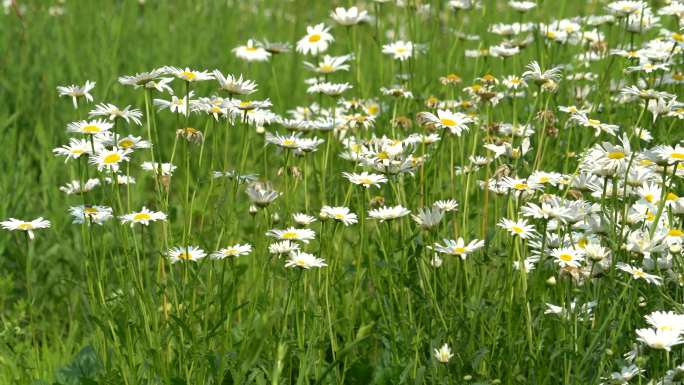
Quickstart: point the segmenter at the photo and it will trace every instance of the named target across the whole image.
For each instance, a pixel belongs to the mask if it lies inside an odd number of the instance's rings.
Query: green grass
[[[464,384],[596,384],[626,364],[623,357],[636,343],[635,329],[649,327],[643,317],[655,310],[682,312],[681,253],[672,252],[673,266],[649,271],[664,278],[663,286],[650,285],[615,268],[617,261],[640,266],[644,256],[624,250],[621,230],[636,231],[646,221],[626,226],[621,213],[640,199],[636,193],[625,200],[606,187],[598,198],[563,185],[549,186],[525,198],[484,191],[477,182],[506,173],[523,178],[538,170],[575,175],[583,152],[603,140],[617,144],[618,138],[572,124],[558,106],[593,104],[590,117],[620,126],[638,151],[660,144],[675,145],[683,138],[680,119],[652,116],[638,104],[612,100],[611,81],[624,80],[628,86],[643,78],[649,87],[681,96],[682,85],[660,85],[659,74],[624,73],[628,60],[608,55],[584,68],[576,57],[589,47],[545,43],[541,36],[513,58],[465,58],[464,51],[498,44],[502,37],[486,32],[490,23],[547,22],[560,18],[605,13],[602,1],[539,1],[539,7],[522,17],[503,2],[487,0],[479,10],[454,12],[442,1],[432,1],[432,13],[426,15],[390,4],[363,4],[379,21],[349,28],[333,26],[334,41],[328,55],[356,54],[350,71],[331,74],[328,80],[355,86],[343,96],[377,100],[383,108],[372,129],[350,131],[347,136],[368,139],[373,135],[402,139],[413,133],[438,132],[440,144],[414,146],[415,156],[429,155],[413,176],[405,174],[367,191],[342,177],[342,172],[371,171],[341,157],[342,142],[327,132],[304,134],[327,140],[316,152],[298,157],[265,142],[262,133],[244,124],[193,114],[188,120],[163,110],[144,116],[142,127],[118,122],[115,131],[153,139],[155,159],[179,166],[169,181],[157,180],[139,166],[152,158],[150,150],[135,150],[128,171],[138,182],[129,188],[104,185],[83,196],[63,194],[58,188],[73,179],[108,177],[82,159],[65,162],[51,150],[68,142],[67,123],[84,119],[94,105],[80,100],[78,109],[56,92],[56,86],[96,81],[94,100],[146,110],[145,91],[118,84],[117,77],[168,65],[243,75],[260,86],[252,100],[271,99],[275,114],[319,101],[327,109],[336,104],[333,98],[307,95],[304,80],[312,76],[301,63],[317,59],[290,51],[263,63],[244,63],[230,51],[250,39],[296,42],[311,24],[335,25],[327,16],[335,6],[354,3],[290,0],[234,1],[109,1],[67,0],[63,16],[49,16],[50,1],[17,1],[27,6],[23,15],[0,15],[0,198],[0,219],[45,217],[53,224],[29,242],[22,231],[0,233],[0,384]],[[548,252],[528,275],[512,268],[513,263],[531,255],[534,247],[497,226],[500,218],[522,218],[518,210],[528,202],[540,203],[544,193],[590,201],[606,216],[606,232],[572,231],[566,226],[550,231],[562,237],[587,236],[611,250],[613,264],[602,274],[579,284],[553,264]],[[564,74],[590,71],[598,76],[594,81],[561,80],[556,93],[541,92],[531,81],[525,97],[477,104],[467,111],[479,118],[461,138],[421,126],[415,114],[436,109],[425,105],[431,95],[441,100],[470,98],[462,89],[488,73],[501,80],[508,75],[520,75],[534,59],[545,69],[567,64]],[[311,225],[317,238],[302,249],[326,260],[328,267],[306,270],[284,268],[285,260],[269,256],[267,230],[293,225],[291,214],[301,212],[317,217],[322,205],[346,206],[359,216],[359,223],[349,226],[319,219]],[[495,132],[496,123],[530,123],[535,129],[529,153],[516,159],[503,157],[468,175],[455,174],[452,167],[470,165],[469,155],[493,155],[483,145],[522,141]],[[131,227],[112,219],[102,226],[73,225],[67,208],[85,203],[112,206],[117,216],[147,207],[167,213],[168,222]],[[408,217],[380,223],[364,214],[373,204],[402,205],[415,213],[439,199],[457,199],[460,205],[431,230],[422,229]],[[244,173],[254,173],[283,194],[271,205],[252,214],[244,185],[211,177],[211,171],[239,169],[244,155]],[[229,260],[171,264],[165,253],[169,247],[196,245],[208,252],[241,242],[253,245],[252,254]],[[645,371],[639,383],[660,378],[683,361],[681,345],[668,353],[642,345],[636,364]],[[463,259],[445,254],[440,268],[431,266],[433,243],[457,238],[486,240],[486,246]],[[393,34],[426,46],[424,51],[402,65],[380,52]],[[658,35],[657,29],[631,37],[620,24],[599,27],[611,48],[639,46]],[[592,320],[545,314],[546,302],[569,309],[573,300],[582,305],[596,300]],[[657,229],[682,228],[682,216],[656,201],[652,208],[666,221]],[[205,134],[204,146],[176,138],[176,129],[192,126]],[[378,90],[404,81],[414,99],[385,97]],[[216,81],[191,83],[198,96],[217,94]],[[447,343],[455,355],[446,365],[437,361],[432,351]],[[635,138],[635,126],[647,127],[655,138],[648,144]],[[459,73],[464,83],[451,87],[440,84],[439,77]],[[681,177],[665,184],[665,190],[682,196]],[[457,39],[456,31],[481,36],[479,42]],[[590,87],[587,97],[574,98],[576,85]],[[662,27],[677,30],[676,19],[662,17]],[[186,93],[182,80],[173,80],[177,96]],[[673,55],[672,70],[681,70],[681,54]],[[407,118],[411,126],[392,126],[396,118]],[[265,131],[286,133],[279,124],[270,124]],[[546,229],[542,220],[533,220],[538,233]],[[411,73],[410,81],[395,78],[399,72]],[[151,98],[170,98],[153,92]]]

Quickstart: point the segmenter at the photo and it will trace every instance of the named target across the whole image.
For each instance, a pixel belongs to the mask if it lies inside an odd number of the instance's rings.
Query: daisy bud
[[[271,215],[271,219],[274,224],[280,222],[280,217],[277,212],[276,214],[275,212]]]
[[[256,133],[261,135],[265,133],[265,128],[262,126],[257,126],[256,129]]]
[[[250,215],[254,215],[258,212],[258,208],[254,205],[250,205],[249,210]]]
[[[555,286],[557,282],[555,276],[550,276],[546,281],[547,284],[551,286]]]

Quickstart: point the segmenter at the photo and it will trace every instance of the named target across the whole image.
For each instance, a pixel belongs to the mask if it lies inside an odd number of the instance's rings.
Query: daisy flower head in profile
[[[381,174],[377,174],[369,173],[365,171],[361,173],[352,173],[342,172],[343,176],[348,179],[351,183],[356,185],[360,185],[366,188],[375,187],[381,187],[381,184],[387,182],[387,178]]]
[[[444,216],[444,211],[437,207],[434,206],[426,208],[420,208],[416,214],[411,214],[411,217],[422,229],[427,230],[434,228],[440,224]]]
[[[657,330],[668,331],[672,331],[680,333],[684,332],[684,314],[678,314],[674,312],[670,311],[655,311],[645,316],[646,321],[654,328]]]
[[[562,70],[561,67],[554,67],[546,71],[542,70],[538,62],[534,61],[527,65],[527,70],[522,75],[523,79],[532,81],[541,86],[546,83],[551,82],[557,83],[560,79]]]
[[[160,77],[166,74],[164,68],[158,68],[153,70],[145,72],[136,73],[133,75],[123,75],[118,78],[119,83],[123,85],[127,85],[136,88],[142,87],[153,88],[151,87],[147,87],[148,83],[153,83]]]
[[[240,59],[249,62],[261,62],[266,61],[270,58],[271,54],[267,50],[260,46],[253,40],[249,39],[246,44],[237,47],[233,49],[233,53]]]
[[[82,183],[78,180],[73,180],[70,182],[68,182],[64,185],[59,187],[59,190],[68,195],[79,194],[91,191],[101,183],[100,179],[95,178],[91,178],[86,181]]]
[[[294,213],[293,215],[292,213],[293,220],[297,225],[305,227],[311,225],[312,223],[316,221],[316,218],[310,215],[303,213]]]
[[[8,220],[0,222],[0,226],[4,229],[10,231],[25,231],[31,241],[35,238],[33,230],[40,229],[49,228],[51,224],[50,221],[46,220],[42,217],[38,218],[30,221],[26,221],[13,218],[11,218]]]
[[[185,247],[175,247],[168,250],[167,254],[171,262],[171,263],[184,262],[188,261],[193,263],[202,259],[207,255],[205,251],[200,248],[196,246],[187,246]]]
[[[312,254],[300,251],[296,251],[291,253],[289,258],[285,264],[285,267],[305,269],[307,270],[313,268],[319,268],[327,266],[326,262],[322,259],[317,257]]]
[[[129,223],[132,228],[136,224],[140,224],[148,226],[150,222],[161,221],[165,221],[167,217],[163,212],[158,212],[152,211],[143,206],[140,211],[127,214],[120,216],[119,218],[124,225]]]
[[[382,46],[382,53],[392,56],[394,60],[405,61],[412,57],[414,49],[413,43],[409,41],[400,41],[393,42]]]
[[[436,128],[448,129],[454,135],[461,136],[462,132],[467,131],[469,124],[473,123],[473,119],[464,114],[459,112],[455,113],[445,110],[437,109],[437,115],[427,112],[422,112],[417,115],[418,121],[432,126]]]
[[[352,55],[332,56],[328,55],[324,55],[322,59],[316,64],[304,61],[304,66],[308,69],[316,73],[326,75],[340,71],[349,71],[350,65],[346,63],[354,57]]]
[[[321,208],[320,217],[328,219],[332,219],[340,222],[347,226],[357,223],[358,219],[356,213],[351,213],[349,208],[345,207],[338,207],[324,206]]]
[[[249,185],[245,190],[246,194],[247,194],[250,201],[257,206],[263,208],[269,205],[283,193],[274,190],[267,184],[255,182]]]
[[[257,91],[257,84],[251,80],[243,79],[242,73],[238,76],[230,74],[224,76],[219,70],[215,70],[213,74],[219,85],[220,89],[225,91],[231,95],[248,95]]]
[[[274,254],[279,257],[282,255],[291,253],[299,250],[300,246],[298,243],[287,240],[283,240],[285,241],[276,242],[269,245],[268,249],[270,254]]]
[[[308,26],[306,35],[297,42],[296,49],[299,53],[317,55],[324,52],[328,49],[330,43],[334,41],[334,37],[329,33],[330,27],[325,26],[324,22],[313,26]]]
[[[647,273],[641,268],[630,265],[622,262],[617,262],[617,268],[631,275],[635,279],[640,279],[654,285],[659,286],[662,284],[662,278],[656,275],[651,274]]]
[[[449,346],[445,343],[438,349],[434,349],[434,355],[437,360],[441,363],[448,363],[453,356],[454,356]]]
[[[184,69],[175,67],[168,66],[164,68],[167,73],[187,82],[194,82],[210,80],[214,78],[212,74],[207,71],[203,71],[193,70],[187,67]]]
[[[638,337],[637,340],[654,349],[664,350],[669,352],[672,347],[684,343],[680,333],[676,331],[666,330],[662,330],[647,328],[637,329],[636,333]]]
[[[324,82],[322,83],[317,83],[311,86],[307,89],[307,93],[316,94],[323,94],[328,96],[337,97],[341,96],[345,92],[353,88],[353,86],[348,83],[336,83]]]
[[[70,159],[77,159],[84,155],[90,154],[92,149],[92,145],[88,140],[72,138],[69,140],[69,144],[53,149],[53,153],[58,156],[65,156],[65,163]]]
[[[370,210],[368,213],[369,218],[378,220],[382,222],[389,220],[400,218],[409,214],[410,214],[410,210],[407,209],[400,205],[392,206],[393,207],[384,206],[377,209]]]
[[[73,218],[73,224],[81,224],[85,223],[89,225],[92,223],[100,225],[112,218],[112,208],[107,206],[91,205],[83,205],[79,206],[70,207],[69,211]]]
[[[512,236],[518,236],[523,239],[528,239],[533,237],[537,234],[533,226],[528,224],[528,222],[524,219],[520,219],[516,221],[511,220],[506,218],[503,218],[499,221],[498,226],[503,228],[509,232]]]
[[[531,10],[537,6],[536,2],[530,1],[510,1],[508,4],[511,8],[519,12],[523,13],[527,12]]]
[[[449,199],[445,200],[440,200],[436,201],[433,203],[433,207],[436,207],[445,212],[452,212],[458,210],[459,205],[457,201],[453,199]]]
[[[465,260],[468,255],[483,247],[484,245],[484,241],[475,239],[466,244],[463,238],[459,238],[456,240],[443,239],[444,245],[436,243],[434,246],[436,251],[440,253],[458,256],[462,259]]]
[[[265,235],[273,237],[279,240],[299,241],[304,243],[308,243],[315,238],[316,234],[313,230],[306,228],[301,229],[293,227],[288,228],[283,230],[279,229],[273,229],[268,231]]]
[[[226,247],[219,250],[215,252],[210,255],[211,259],[220,260],[228,258],[241,256],[246,255],[252,252],[252,246],[249,244],[238,244]]]
[[[113,123],[107,121],[102,119],[95,120],[89,120],[91,121],[84,120],[76,122],[73,122],[67,125],[67,131],[77,133],[88,135],[93,135],[100,134],[104,132],[108,131],[113,127]]]
[[[194,95],[194,91],[190,91],[187,97],[190,101],[186,101],[186,96],[180,97],[173,95],[171,96],[171,100],[159,99],[154,99],[153,103],[160,111],[167,109],[171,112],[183,115],[188,115],[190,111],[188,107],[194,103],[192,99]]]
[[[360,10],[355,6],[350,7],[352,8],[346,9],[342,7],[338,7],[330,13],[330,17],[338,24],[344,26],[350,26],[370,21],[370,17],[367,11]]]
[[[112,121],[118,118],[123,119],[127,123],[132,122],[137,125],[142,125],[141,119],[142,117],[142,112],[138,109],[131,108],[131,106],[127,106],[122,109],[113,104],[107,103],[101,103],[88,113],[90,117],[100,116],[107,117],[111,121]]]
[[[94,88],[96,83],[88,80],[83,86],[72,85],[66,86],[58,86],[57,89],[60,97],[67,96],[72,98],[74,109],[78,108],[78,98],[84,98],[88,102],[93,102],[93,97],[89,92]]]

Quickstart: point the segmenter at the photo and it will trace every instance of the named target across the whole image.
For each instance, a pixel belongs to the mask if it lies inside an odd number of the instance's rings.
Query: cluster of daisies
[[[415,230],[434,233],[440,241],[430,243],[431,266],[439,269],[447,255],[465,260],[497,241],[510,246],[510,271],[525,276],[536,273],[568,278],[577,287],[608,277],[628,277],[633,285],[665,287],[684,284],[680,265],[684,243],[684,198],[677,195],[684,172],[684,145],[656,144],[658,133],[648,127],[673,126],[684,118],[684,103],[678,101],[677,89],[684,81],[681,71],[684,34],[663,27],[665,18],[684,19],[684,4],[674,0],[656,10],[646,1],[616,1],[606,4],[605,14],[554,20],[544,23],[523,22],[524,16],[538,5],[532,1],[510,1],[507,5],[520,14],[519,22],[490,24],[488,30],[498,41],[487,47],[479,42],[481,36],[458,33],[459,38],[481,48],[465,51],[465,57],[474,61],[486,57],[504,60],[531,50],[537,37],[542,47],[570,53],[565,63],[543,64],[533,60],[523,69],[496,77],[486,72],[467,85],[455,72],[438,77],[447,97],[414,94],[407,63],[428,49],[427,45],[400,38],[376,48],[399,65],[395,83],[379,89],[378,97],[362,99],[344,96],[354,91],[354,84],[333,81],[339,73],[350,73],[357,56],[353,51],[338,55],[329,54],[335,40],[331,27],[323,23],[309,26],[293,48],[305,56],[306,91],[315,102],[293,107],[281,115],[273,111],[270,99],[252,100],[258,84],[240,75],[168,66],[119,78],[119,84],[145,90],[159,111],[168,111],[181,120],[197,116],[263,134],[263,141],[281,154],[305,157],[326,147],[321,172],[327,172],[329,150],[352,170],[332,177],[342,178],[363,194],[372,189],[382,190],[395,182],[418,184],[416,176],[436,161],[446,141],[467,148],[465,137],[473,137],[473,146],[458,164],[448,164],[449,183],[464,182],[458,193],[467,201],[474,187],[486,208],[491,201],[505,203],[506,215],[484,209],[480,218],[483,225],[500,229],[493,237],[441,237],[449,221],[456,222],[457,211],[474,209],[450,197],[415,209],[375,199],[369,208],[355,212],[352,206],[322,204],[317,213],[297,212],[287,217],[290,225],[267,230],[269,255],[287,258],[284,266],[303,270],[327,267],[327,262],[306,248],[318,236],[311,224],[327,220],[347,227],[360,225],[365,218],[378,224],[412,219]],[[177,165],[155,161],[152,139],[125,133],[151,119],[139,109],[100,102],[81,120],[67,124],[66,131],[77,136],[54,150],[55,155],[76,163],[84,159],[100,173],[92,179],[87,171],[60,188],[65,194],[84,194],[105,183],[124,186],[135,183],[129,167],[136,153],[149,152],[151,160],[140,163],[140,168],[156,177],[171,177]],[[85,203],[68,209],[75,224],[100,225],[117,217],[122,224],[146,226],[169,219],[165,213],[148,209],[120,214],[113,207]],[[683,315],[656,311],[645,317],[650,327],[636,330],[639,342],[651,348],[667,350],[682,343]],[[244,185],[252,214],[271,207],[284,195],[270,183],[242,170],[212,170],[213,178],[231,178]],[[166,251],[171,262],[191,262],[209,258],[218,260],[251,254],[253,245],[240,243],[209,253],[198,246],[182,245]],[[291,43],[250,40],[232,51],[239,59],[249,62],[264,62],[293,50]],[[547,303],[545,314],[591,321],[596,302],[575,300],[562,306]],[[366,11],[355,7],[334,9],[329,16],[335,24],[348,28],[375,21]],[[56,88],[60,95],[71,99],[74,107],[93,102],[94,81]],[[608,61],[629,75],[607,84],[609,95],[600,95],[604,74],[591,72],[593,62]],[[624,34],[655,35],[636,46],[628,39],[618,47],[609,47],[604,29],[619,28]],[[51,226],[48,220],[21,221],[13,218],[0,224],[4,229],[25,231],[31,240],[35,230]],[[492,112],[501,106],[537,105],[534,117],[504,115],[508,121],[496,121]],[[626,126],[611,122],[610,110],[622,105],[641,112],[636,123]],[[562,170],[545,170],[548,143],[552,140],[567,150],[561,156]],[[624,384],[642,372],[633,360],[605,381]],[[462,12],[479,8],[479,0],[451,0],[447,5]],[[214,82],[216,95],[197,96],[191,86],[197,82]],[[454,355],[447,343],[432,351],[437,361],[447,364]],[[397,104],[421,106],[413,118],[396,114]],[[190,141],[203,141],[202,132],[186,127],[177,134]],[[391,134],[377,132],[375,123],[386,117]],[[418,15],[431,14],[430,3],[415,6]],[[684,370],[680,365],[665,376],[681,376]],[[557,105],[556,101],[569,101],[573,104]]]

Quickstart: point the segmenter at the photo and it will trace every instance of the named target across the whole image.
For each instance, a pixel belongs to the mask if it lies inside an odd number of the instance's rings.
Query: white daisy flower
[[[74,109],[78,108],[78,98],[84,98],[88,102],[93,102],[93,97],[89,92],[95,87],[96,83],[88,80],[83,86],[72,85],[66,86],[58,86],[57,89],[59,96],[69,96],[72,98]]]
[[[226,247],[219,250],[215,252],[210,255],[211,258],[219,260],[231,257],[236,257],[240,256],[247,255],[252,252],[252,246],[249,244],[238,244]]]
[[[38,218],[30,221],[26,221],[13,218],[9,218],[9,220],[4,221],[0,222],[0,225],[3,229],[11,231],[26,231],[29,239],[34,240],[34,234],[33,230],[47,228],[49,228],[51,224],[50,221],[46,220],[42,217]]]
[[[186,247],[178,247],[172,248],[167,251],[167,254],[172,264],[173,263],[189,261],[194,262],[198,261],[206,256],[206,253],[200,248],[196,246],[188,246]]]
[[[132,228],[136,224],[141,224],[147,226],[150,222],[161,221],[165,221],[167,217],[163,212],[158,212],[152,211],[143,206],[140,211],[127,214],[120,216],[119,218],[123,224],[130,224]]]
[[[285,264],[285,267],[301,268],[302,269],[319,268],[327,266],[325,260],[318,258],[311,254],[304,252],[295,251],[291,254],[288,260]]]

